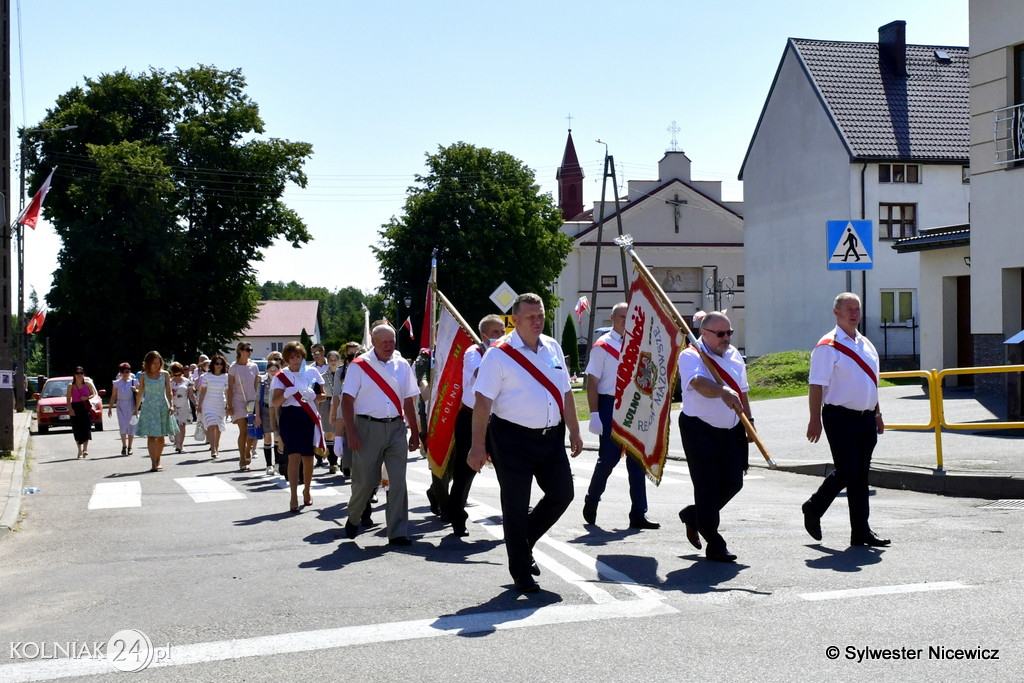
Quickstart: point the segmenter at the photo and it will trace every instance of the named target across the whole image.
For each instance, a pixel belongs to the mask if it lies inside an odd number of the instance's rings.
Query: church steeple
[[[582,194],[584,174],[577,157],[570,128],[561,164],[556,173],[559,188],[558,205],[562,212],[563,220],[569,221],[583,212],[583,199]]]

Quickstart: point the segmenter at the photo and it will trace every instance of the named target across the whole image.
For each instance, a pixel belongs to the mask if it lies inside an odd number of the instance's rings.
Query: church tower
[[[562,212],[563,220],[571,220],[583,212],[583,199],[582,195],[584,174],[577,157],[570,128],[561,164],[557,171],[556,176],[558,183],[558,205]]]

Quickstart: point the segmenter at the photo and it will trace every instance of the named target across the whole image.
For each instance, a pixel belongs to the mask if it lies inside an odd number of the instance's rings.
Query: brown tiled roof
[[[906,45],[907,77],[900,77],[879,62],[878,43],[843,42],[800,39],[793,38],[790,43],[809,75],[854,159],[901,160],[967,161],[969,157],[969,55],[966,47]],[[938,58],[937,51],[943,51],[949,60]]]
[[[278,337],[291,336],[298,338],[304,328],[309,335],[314,335],[316,330],[319,301],[315,300],[271,300],[258,302],[260,308],[258,314],[250,323],[249,327],[242,332],[242,337]]]

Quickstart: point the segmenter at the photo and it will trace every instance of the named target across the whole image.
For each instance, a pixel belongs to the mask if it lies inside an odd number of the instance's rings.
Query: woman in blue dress
[[[125,362],[120,364],[118,377],[112,382],[112,392],[108,408],[107,418],[111,417],[112,412],[116,407],[119,430],[122,444],[121,455],[131,455],[133,442],[135,434],[135,426],[131,421],[135,405],[135,396],[138,386],[138,381],[131,372],[130,363]]]
[[[161,471],[160,460],[165,443],[165,437],[177,434],[178,428],[173,418],[173,406],[169,374],[163,368],[163,357],[156,351],[151,351],[146,354],[143,364],[143,371],[139,379],[140,387],[137,394],[135,413],[138,417],[136,428],[136,435],[147,437],[147,445],[152,465],[151,471]]]

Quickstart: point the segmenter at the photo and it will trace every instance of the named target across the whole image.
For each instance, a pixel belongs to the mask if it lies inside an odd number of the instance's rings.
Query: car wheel
[[[94,427],[95,431],[103,431],[103,424],[101,420],[100,422],[98,422],[94,423]]]
[[[48,432],[49,426],[45,425],[38,425],[37,429],[37,433],[40,434],[45,434]]]

